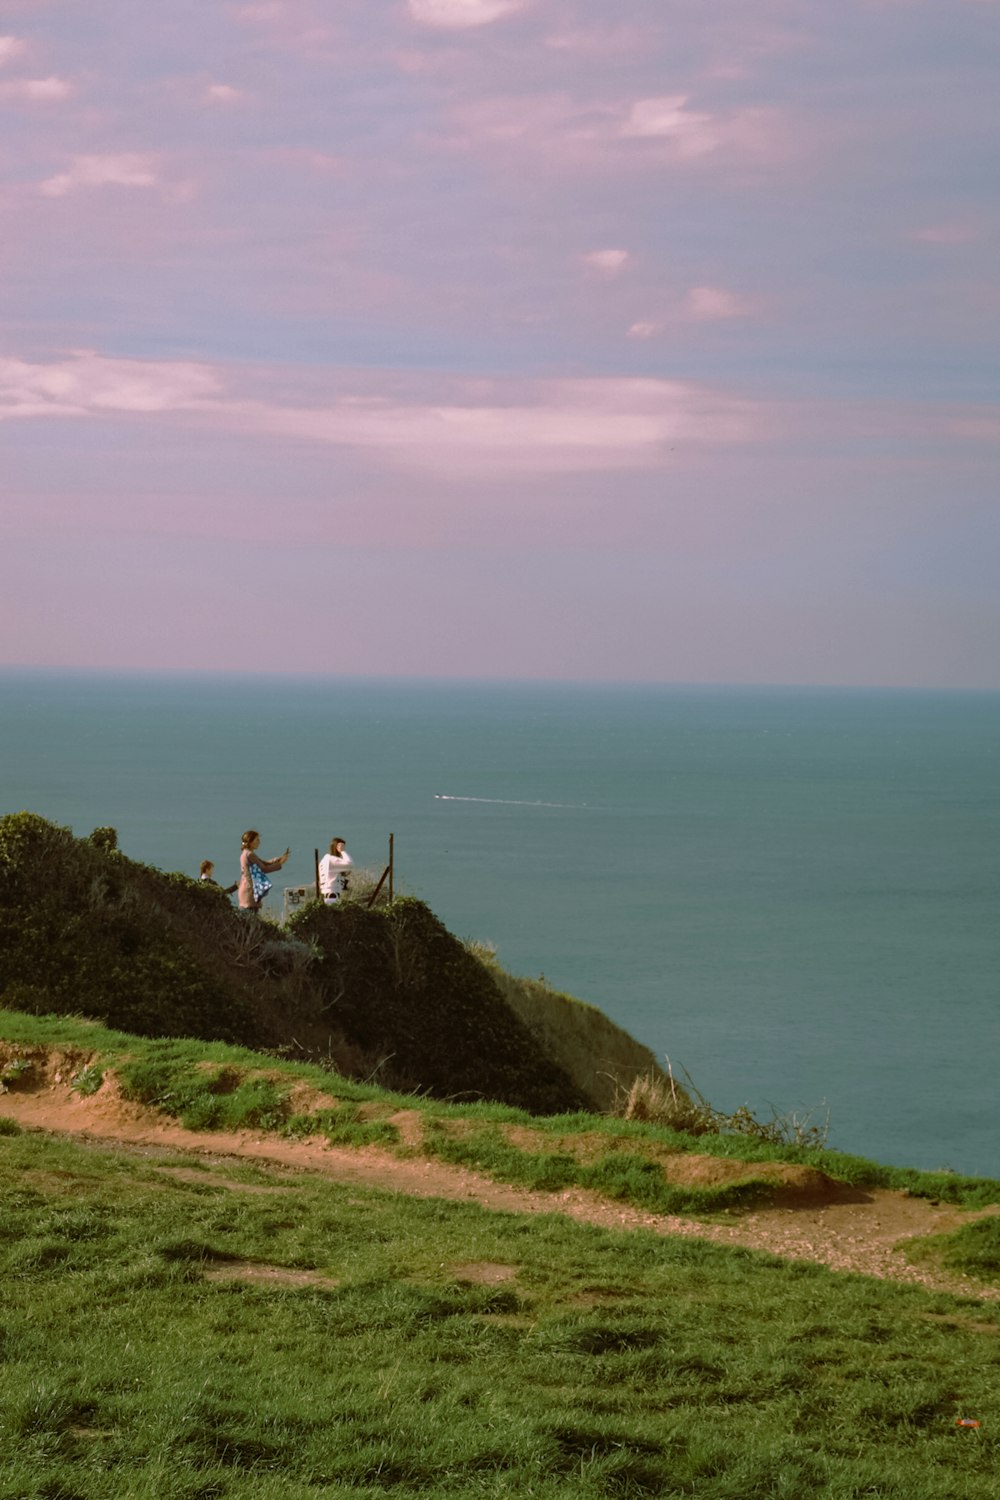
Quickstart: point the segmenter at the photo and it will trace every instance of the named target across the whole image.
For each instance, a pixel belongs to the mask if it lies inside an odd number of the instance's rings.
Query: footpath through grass
[[[757,1163],[782,1162],[817,1168],[838,1181],[860,1188],[890,1188],[971,1209],[1000,1203],[1000,1181],[883,1165],[816,1145],[774,1144],[740,1134],[693,1135],[656,1125],[591,1114],[536,1117],[511,1106],[480,1102],[444,1102],[423,1096],[404,1095],[342,1077],[321,1068],[218,1043],[173,1038],[157,1040],[113,1032],[94,1022],[59,1016],[30,1016],[0,1009],[0,1040],[19,1048],[74,1050],[80,1054],[72,1086],[83,1095],[100,1089],[106,1070],[114,1069],[126,1098],[167,1113],[192,1130],[256,1128],[288,1136],[323,1135],[333,1144],[378,1145],[405,1150],[391,1118],[401,1109],[420,1113],[423,1152],[471,1168],[500,1181],[545,1190],[583,1186],[651,1212],[708,1214],[767,1201],[774,1186],[753,1171]],[[661,1165],[666,1156],[696,1152],[746,1163],[746,1172],[721,1187],[674,1186],[665,1180]],[[335,1106],[301,1108],[294,1090],[301,1085],[336,1097]],[[532,1142],[511,1140],[511,1126],[526,1129]],[[24,1061],[15,1059],[7,1068],[20,1069]]]
[[[469,1205],[410,1199],[257,1167],[205,1166],[175,1155],[121,1154],[21,1131],[9,1124],[0,1135],[0,1262],[6,1291],[0,1328],[0,1497],[5,1500],[302,1500],[331,1496],[532,1496],[552,1500],[658,1495],[720,1500],[860,1500],[993,1500],[1000,1457],[1000,1309],[692,1241],[610,1232],[560,1219],[500,1215]],[[314,1275],[310,1282],[246,1280],[243,1262]]]

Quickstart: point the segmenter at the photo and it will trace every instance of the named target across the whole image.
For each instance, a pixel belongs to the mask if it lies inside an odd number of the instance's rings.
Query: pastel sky
[[[0,0],[0,662],[12,665],[486,677],[1000,688],[1000,281],[1000,0],[159,0]]]

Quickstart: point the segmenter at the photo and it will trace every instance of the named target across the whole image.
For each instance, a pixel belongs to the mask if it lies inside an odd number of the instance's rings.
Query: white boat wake
[[[469,803],[484,803],[488,804],[527,807],[557,808],[575,810],[587,810],[588,804],[566,804],[554,802],[491,798],[451,795],[447,794],[434,794],[434,800],[439,800]]]

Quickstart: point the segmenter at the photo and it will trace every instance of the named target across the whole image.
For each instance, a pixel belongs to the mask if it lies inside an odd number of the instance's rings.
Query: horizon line
[[[725,679],[524,677],[495,674],[476,676],[464,674],[367,673],[363,674],[233,668],[84,666],[80,665],[0,663],[0,676],[93,678],[139,681],[155,680],[296,683],[404,684],[466,687],[549,688],[691,691],[857,693],[976,695],[1000,695],[1000,686],[968,685],[832,682],[769,680],[738,681]]]

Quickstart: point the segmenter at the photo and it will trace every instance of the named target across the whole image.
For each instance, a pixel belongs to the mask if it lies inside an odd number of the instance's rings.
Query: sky
[[[0,663],[13,666],[572,680],[1000,688],[1000,280],[1000,0],[159,0],[0,0]]]

